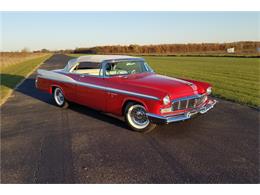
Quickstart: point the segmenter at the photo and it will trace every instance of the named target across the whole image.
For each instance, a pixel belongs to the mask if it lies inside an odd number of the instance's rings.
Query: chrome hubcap
[[[60,88],[56,88],[54,94],[54,96],[55,100],[58,105],[62,105],[64,102],[64,97],[62,92]]]
[[[146,115],[146,111],[144,107],[140,105],[135,105],[131,107],[128,112],[129,121],[135,128],[142,129],[148,126],[149,122],[149,121]]]

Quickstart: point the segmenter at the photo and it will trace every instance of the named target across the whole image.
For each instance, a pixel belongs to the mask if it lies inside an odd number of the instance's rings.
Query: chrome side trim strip
[[[137,92],[132,92],[124,90],[117,89],[113,88],[106,88],[106,90],[109,90],[107,91],[118,93],[125,94],[129,95],[136,96],[149,99],[156,100],[160,100],[160,98],[157,98],[157,97],[144,94],[136,93]]]
[[[160,100],[160,99],[154,96],[147,95],[134,92],[132,92],[124,90],[107,87],[105,87],[98,85],[88,83],[78,82],[76,84],[83,86],[97,89],[104,90],[111,92],[124,94],[136,96],[155,100]]]
[[[76,81],[70,77],[69,77],[65,75],[61,75],[64,77],[48,77],[50,76],[40,74],[40,72],[37,72],[41,75],[38,75],[38,78],[42,78],[55,81],[61,82],[74,84],[86,87],[90,87],[91,88],[103,90],[116,93],[125,94],[133,96],[135,96],[149,99],[156,100],[160,100],[160,98],[157,98],[157,97],[144,94],[133,92],[125,90],[118,89],[107,87],[102,86],[93,84],[80,82]],[[65,78],[67,77],[71,79],[69,79]],[[47,71],[50,72],[52,71]],[[59,73],[54,73],[57,74]]]

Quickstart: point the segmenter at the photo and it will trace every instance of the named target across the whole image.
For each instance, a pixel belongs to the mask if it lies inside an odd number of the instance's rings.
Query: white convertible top
[[[85,56],[81,56],[76,59],[76,63],[79,62],[94,62],[99,63],[105,60],[116,60],[123,59],[121,60],[126,59],[134,59],[132,58],[139,59],[143,59],[139,57],[138,57],[122,55],[87,55]]]
[[[143,60],[143,58],[131,56],[121,55],[87,55],[85,56],[80,56],[80,57],[69,60],[67,65],[65,66],[64,71],[69,71],[77,64],[81,62],[89,62],[100,63],[106,60],[115,60],[138,59]]]

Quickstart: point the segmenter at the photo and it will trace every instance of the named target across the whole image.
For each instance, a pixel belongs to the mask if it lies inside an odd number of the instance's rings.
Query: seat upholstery
[[[106,71],[106,75],[110,76],[123,74],[127,74],[128,72],[124,70],[109,70],[111,71]]]
[[[79,70],[75,70],[72,72],[76,73],[83,74],[95,75],[99,75],[99,73],[100,69],[80,69]]]

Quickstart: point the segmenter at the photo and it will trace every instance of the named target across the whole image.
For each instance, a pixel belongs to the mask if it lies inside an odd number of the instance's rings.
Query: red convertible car
[[[127,123],[131,129],[141,132],[146,132],[151,130],[158,124],[162,123],[166,124],[189,119],[196,114],[203,114],[214,107],[216,103],[210,96],[212,88],[210,84],[203,82],[174,78],[161,75],[155,73],[143,58],[138,57],[114,55],[89,55],[70,60],[64,69],[54,70],[50,71],[39,69],[35,82],[37,88],[53,95],[55,103],[60,107],[67,107],[69,102],[75,102],[100,111],[120,116],[124,116]]]

